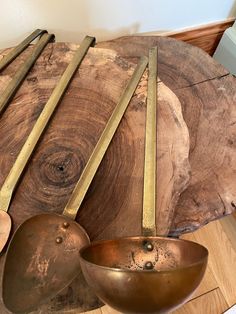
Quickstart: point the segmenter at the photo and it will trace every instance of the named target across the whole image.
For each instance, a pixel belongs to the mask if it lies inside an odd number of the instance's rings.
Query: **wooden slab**
[[[236,178],[235,173],[236,155],[235,150],[236,128],[236,109],[235,105],[236,79],[232,76],[220,65],[207,54],[201,50],[188,44],[169,38],[150,36],[132,36],[101,43],[97,46],[116,50],[123,57],[135,62],[140,55],[147,54],[150,47],[158,45],[159,49],[159,77],[178,97],[181,103],[184,118],[189,130],[190,138],[190,162],[192,175],[190,185],[181,196],[176,207],[170,234],[175,235],[192,231],[211,221],[233,212],[236,207]]]
[[[175,210],[180,194],[185,190],[188,185],[190,177],[189,154],[189,135],[188,130],[182,116],[181,104],[176,96],[167,86],[162,83],[159,83],[158,88],[158,108],[157,131],[157,195],[156,202],[157,206],[156,213],[157,235],[168,235],[173,221]]]
[[[219,79],[212,80],[198,84],[189,88],[185,88],[178,91],[178,95],[181,101],[186,122],[189,122],[189,130],[191,138],[190,151],[190,158],[192,175],[190,184],[188,188],[181,196],[175,211],[176,215],[172,225],[172,233],[179,232],[185,232],[196,229],[210,221],[232,213],[236,207],[236,180],[235,176],[236,170],[236,141],[236,112],[235,103],[236,79],[230,75]],[[189,103],[194,103],[195,107],[193,111],[189,107]]]
[[[149,47],[158,46],[159,56],[158,54],[159,62],[159,75],[162,81],[172,89],[181,88],[217,77],[221,77],[223,75],[227,75],[229,72],[216,62],[206,53],[202,50],[178,40],[166,37],[150,36],[127,36],[109,41],[98,43],[97,47],[113,49],[118,52],[120,56],[133,62],[137,62],[137,58],[143,55],[148,55]]]
[[[111,113],[136,66],[110,50],[91,48],[83,62],[38,146],[14,195],[9,212],[13,220],[13,229],[29,217],[44,212],[52,212],[61,213]],[[141,233],[144,145],[147,81],[147,71],[139,85],[115,136],[95,177],[77,216],[77,220],[87,231],[91,239],[104,239]],[[12,102],[0,119],[0,185],[2,184],[33,125],[77,47],[75,44],[56,43],[48,45]],[[163,83],[159,81],[158,148],[158,206],[163,212],[157,211],[158,232],[168,233],[172,222],[173,212],[180,194],[189,183],[189,137],[187,128],[182,116],[181,105],[178,99]],[[85,311],[87,288],[75,281],[50,302],[39,309],[38,313],[64,312],[70,310]],[[15,72],[18,64],[24,62],[27,51],[0,75],[0,92]],[[0,313],[7,313],[1,304]],[[0,264],[2,272],[3,257],[1,257]],[[98,301],[94,296],[94,308]]]

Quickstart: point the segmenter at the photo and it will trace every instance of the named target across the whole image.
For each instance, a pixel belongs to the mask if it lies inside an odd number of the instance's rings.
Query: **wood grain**
[[[177,224],[179,229],[187,231],[185,222],[188,216],[189,210],[194,220],[193,224],[196,228],[210,221],[231,213],[235,209],[234,204],[236,197],[235,183],[234,178],[236,156],[234,146],[235,135],[236,130],[235,125],[235,109],[234,102],[236,79],[230,76],[226,76],[216,80],[213,80],[196,85],[191,88],[182,89],[177,92],[182,104],[184,116],[189,128],[191,141],[190,148],[190,160],[192,173],[191,180],[189,187],[181,196],[178,203],[175,220],[172,226],[173,234]],[[189,106],[192,102],[196,103],[193,111]],[[181,218],[178,214],[181,208]],[[200,210],[203,215],[198,215]]]
[[[180,309],[173,312],[171,313],[176,314],[207,314],[222,314],[228,307],[228,306],[219,288],[216,289],[205,294],[191,301],[186,304]]]
[[[236,252],[233,247],[231,243],[232,239],[230,240],[227,235],[220,222],[221,221],[216,221],[208,225],[197,231],[193,234],[189,235],[184,235],[184,238],[194,240],[199,243],[208,247],[209,253],[209,260],[208,264],[220,288],[229,307],[235,304],[236,300],[236,295],[235,291],[236,283],[236,278],[234,270],[236,265]]]
[[[182,193],[175,211],[173,222],[170,234],[175,235],[186,232],[190,232],[215,219],[222,217],[235,211],[236,196],[235,161],[236,156],[234,151],[236,129],[235,118],[236,114],[235,107],[236,79],[232,76],[220,65],[200,49],[173,39],[150,36],[148,37],[123,37],[109,42],[99,43],[100,47],[112,48],[125,58],[135,61],[137,57],[143,54],[147,55],[149,48],[158,44],[159,49],[159,77],[178,97],[181,103],[184,118],[189,130],[190,140],[190,150],[191,180],[187,189]]]
[[[231,244],[235,251],[236,251],[236,220],[234,216],[235,215],[230,215],[226,217],[223,217],[225,218],[220,220],[220,223],[223,229],[231,243]]]
[[[13,221],[14,229],[26,219],[38,213],[47,212],[61,213],[111,113],[134,70],[135,65],[123,59],[113,51],[104,49],[92,48],[82,63],[79,71],[75,76],[41,140],[14,195],[9,211]],[[87,231],[91,239],[105,239],[129,235],[137,235],[141,232],[144,150],[147,80],[147,71],[142,78],[116,134],[94,179],[77,216],[77,220]],[[56,43],[48,45],[31,72],[0,120],[0,170],[0,185],[1,185],[40,112],[77,47],[75,44]],[[159,94],[158,135],[158,166],[159,204],[162,214],[157,210],[159,231],[168,233],[173,216],[173,211],[180,195],[189,183],[189,137],[187,128],[182,116],[181,104],[175,95],[159,80]],[[89,290],[85,284],[75,279],[72,283],[52,300],[38,309],[35,313],[58,313],[70,310],[84,311],[88,309],[85,300]],[[4,75],[7,81],[14,71],[13,64],[1,74],[0,91],[5,87]],[[94,295],[93,308],[97,308],[98,300]],[[7,313],[1,304],[0,313]],[[1,256],[1,268],[3,260]]]
[[[202,26],[197,27],[193,29],[189,29],[174,33],[169,34],[167,32],[166,36],[180,40],[202,49],[206,52],[211,55],[213,55],[218,45],[223,34],[226,29],[232,26],[235,21],[235,18],[230,18],[224,21],[213,23]]]
[[[182,116],[182,111],[180,102],[174,93],[162,83],[159,83],[158,90],[158,108],[157,131],[157,184],[156,209],[156,213],[157,235],[168,235],[174,216],[175,208],[179,198],[179,193],[182,193],[186,188],[189,182],[190,176],[190,169],[188,157],[189,153],[189,137],[188,130]]]
[[[104,48],[108,48],[116,51],[122,57],[133,62],[137,62],[137,60],[140,56],[144,55],[148,56],[148,51],[151,47],[158,46],[158,66],[160,79],[171,89],[175,92],[176,89],[191,86],[200,82],[206,81],[229,74],[228,70],[219,64],[206,53],[204,51],[184,42],[167,37],[149,36],[127,36],[109,41],[98,43],[96,47]]]

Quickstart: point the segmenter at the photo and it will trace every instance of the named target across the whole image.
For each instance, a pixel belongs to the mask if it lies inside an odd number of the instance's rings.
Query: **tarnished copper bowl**
[[[208,252],[206,248],[194,242],[170,238],[154,237],[131,237],[120,239],[96,242],[80,250],[80,259],[82,270],[86,280],[99,298],[105,303],[109,305],[113,308],[123,313],[164,313],[173,310],[188,300],[201,281],[205,272],[208,256]]]

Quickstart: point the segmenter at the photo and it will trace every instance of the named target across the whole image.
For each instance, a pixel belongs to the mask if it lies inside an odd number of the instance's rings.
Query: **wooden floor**
[[[195,241],[207,247],[209,251],[209,261],[207,270],[204,279],[190,301],[172,314],[221,314],[230,307],[236,304],[236,216],[232,215],[211,223],[199,230],[191,234],[184,235],[182,238]],[[93,314],[117,314],[119,313],[105,306],[103,308],[86,313]],[[77,312],[69,312],[74,314]]]

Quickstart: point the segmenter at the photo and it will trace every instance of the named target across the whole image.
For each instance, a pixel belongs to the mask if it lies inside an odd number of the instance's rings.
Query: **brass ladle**
[[[101,300],[113,308],[123,313],[162,313],[170,311],[179,306],[189,297],[199,284],[204,274],[207,265],[208,251],[202,246],[193,242],[156,236],[155,209],[156,181],[156,111],[157,55],[157,48],[152,48],[149,53],[149,71],[146,128],[145,164],[144,175],[143,216],[142,224],[143,236],[122,238],[114,240],[100,241],[81,249],[80,256],[81,268],[87,282]]]
[[[2,112],[7,106],[17,91],[24,80],[28,73],[47,44],[54,39],[55,36],[53,34],[49,34],[46,32],[44,32],[39,40],[35,45],[32,52],[22,65],[20,67],[17,71],[12,79],[8,84],[4,90],[0,95],[0,115]]]
[[[15,47],[6,55],[0,60],[0,72],[12,62],[20,53],[28,47],[31,42],[39,36],[43,35],[41,34],[48,32],[45,30],[37,29],[27,37],[19,44]]]
[[[66,206],[62,214],[48,213],[35,216],[25,221],[16,231],[11,241],[8,249],[4,268],[3,281],[3,301],[6,307],[11,311],[15,313],[23,313],[31,311],[54,296],[69,284],[76,277],[80,274],[79,249],[90,242],[89,237],[86,232],[75,220],[77,213],[92,180],[119,124],[142,75],[148,63],[148,58],[142,57],[134,72],[131,79],[112,114],[84,169]],[[89,304],[93,309],[95,304]],[[81,300],[82,304],[87,300]]]
[[[9,174],[5,180],[0,191],[0,252],[2,251],[9,237],[10,232],[11,228],[11,219],[9,214],[7,213],[9,208],[10,202],[14,191],[24,169],[36,145],[50,118],[57,106],[68,85],[71,80],[73,75],[77,69],[88,49],[94,42],[94,37],[86,37],[80,46],[78,50],[73,59],[65,71],[60,80],[49,99],[40,115],[35,124],[32,130],[18,155],[16,160],[11,169]],[[43,36],[51,36],[46,34]]]

